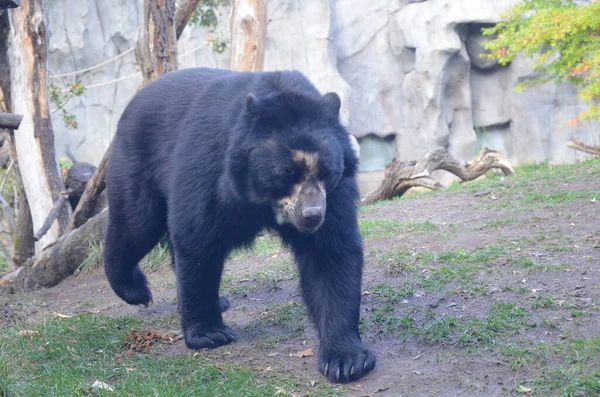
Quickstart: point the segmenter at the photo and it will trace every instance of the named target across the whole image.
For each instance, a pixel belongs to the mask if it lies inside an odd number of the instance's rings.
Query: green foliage
[[[61,170],[66,171],[70,169],[72,165],[72,162],[67,158],[63,157],[59,157],[58,160]]]
[[[67,111],[64,107],[68,101],[74,97],[82,95],[85,91],[85,86],[78,80],[76,81],[62,86],[55,83],[51,83],[50,88],[50,100],[56,107],[51,111],[53,112],[61,110],[61,117],[66,127],[70,129],[78,129],[78,124],[75,115]]]
[[[535,60],[534,67],[538,75],[530,79],[525,79],[516,86],[519,91],[528,85],[556,81],[557,83],[570,82],[580,86],[579,97],[586,101],[592,101],[600,96],[600,2],[564,0],[525,0],[509,10],[503,17],[503,21],[493,27],[481,30],[484,35],[496,35],[484,45],[489,52],[487,58],[496,60],[503,65],[509,64],[520,52]],[[593,104],[581,113],[578,118],[568,121],[571,126],[584,119],[600,119],[600,105]]]
[[[201,0],[190,18],[189,25],[198,25],[209,29],[212,34],[216,34],[216,29],[218,25],[218,8],[230,5],[230,0]],[[212,37],[207,40],[211,46],[213,51],[222,54],[228,47],[228,40],[221,37]]]

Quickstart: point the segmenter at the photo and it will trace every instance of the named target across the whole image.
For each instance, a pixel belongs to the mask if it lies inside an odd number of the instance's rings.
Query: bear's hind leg
[[[159,204],[148,199],[142,212],[140,205],[133,211],[123,211],[119,203],[110,203],[109,218],[105,241],[104,254],[105,272],[112,288],[119,297],[129,304],[136,305],[148,305],[152,300],[152,295],[148,285],[146,277],[139,266],[139,261],[155,246],[166,231],[166,221],[164,205]]]

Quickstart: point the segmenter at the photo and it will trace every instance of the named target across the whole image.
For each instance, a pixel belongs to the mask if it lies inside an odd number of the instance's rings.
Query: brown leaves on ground
[[[170,344],[182,339],[182,336],[171,336],[164,334],[152,329],[139,331],[133,328],[130,333],[126,337],[123,346],[127,351],[120,353],[116,356],[116,360],[122,358],[124,355],[131,356],[136,353],[149,352],[151,346],[156,343],[165,343]]]
[[[314,353],[312,348],[310,348],[303,351],[298,352],[294,354],[297,357],[301,358],[314,356]]]

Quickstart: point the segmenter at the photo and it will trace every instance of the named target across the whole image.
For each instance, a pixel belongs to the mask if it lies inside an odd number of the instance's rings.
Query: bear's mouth
[[[324,221],[326,209],[326,195],[323,182],[317,181],[313,177],[308,179],[294,186],[290,195],[279,200],[272,206],[277,224],[282,225],[290,222],[297,230],[306,233],[313,233],[321,227]]]

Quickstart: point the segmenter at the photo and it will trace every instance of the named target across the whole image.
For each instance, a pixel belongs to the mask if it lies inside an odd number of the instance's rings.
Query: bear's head
[[[244,191],[244,196],[254,204],[271,206],[276,222],[281,225],[290,224],[302,233],[313,233],[323,224],[327,209],[327,195],[333,191],[343,175],[355,171],[347,169],[349,162],[355,169],[356,157],[351,145],[348,132],[339,122],[340,98],[336,93],[309,95],[302,93],[279,92],[260,97],[251,93],[245,97],[243,118],[244,122],[243,138],[237,144],[238,181],[243,181],[243,186],[237,188]]]

